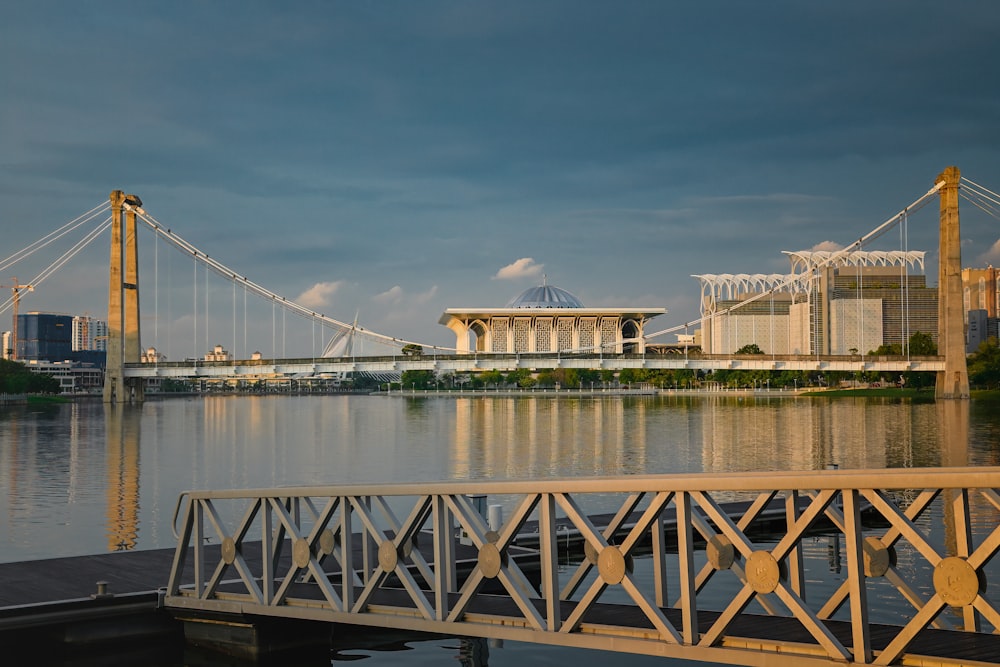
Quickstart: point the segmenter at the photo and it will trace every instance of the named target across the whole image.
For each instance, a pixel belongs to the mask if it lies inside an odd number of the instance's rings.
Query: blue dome
[[[567,291],[560,288],[548,285],[542,285],[527,289],[507,304],[507,308],[580,308],[584,307],[578,298]]]

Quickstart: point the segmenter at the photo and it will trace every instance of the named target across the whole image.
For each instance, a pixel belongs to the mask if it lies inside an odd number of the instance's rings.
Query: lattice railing
[[[1000,469],[990,468],[623,477],[562,480],[323,487],[185,493],[174,520],[183,519],[166,599],[168,607],[297,617],[340,622],[731,662],[748,651],[767,652],[773,664],[843,663],[890,664],[924,655],[946,665],[971,632],[981,642],[1000,626],[1000,613],[985,593],[990,561],[1000,547]],[[844,573],[842,583],[809,575],[803,551],[819,530],[835,538]],[[491,527],[469,494],[503,500],[507,520]],[[771,637],[771,619],[795,620],[793,632]],[[570,537],[583,548],[568,568],[564,552]],[[887,624],[881,612],[888,595],[894,599],[895,624]],[[632,563],[648,556],[652,575],[637,576]],[[950,631],[928,649],[927,629]]]

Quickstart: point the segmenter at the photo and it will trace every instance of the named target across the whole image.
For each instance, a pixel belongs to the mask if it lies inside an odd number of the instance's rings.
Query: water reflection
[[[659,473],[817,470],[836,463],[841,469],[1000,464],[1000,410],[977,401],[917,402],[876,399],[835,399],[726,397],[458,398],[396,398],[353,396],[220,397],[152,400],[141,406],[106,406],[88,401],[38,409],[15,406],[0,409],[0,496],[7,500],[0,521],[0,561],[173,545],[169,516],[178,496],[183,490],[266,487],[289,485],[439,481],[450,479],[518,479]],[[991,511],[978,499],[973,502],[972,524],[988,520]]]
[[[140,487],[140,410],[133,406],[104,404],[106,452],[106,489],[107,501],[106,528],[109,551],[131,550],[137,545],[139,529]]]

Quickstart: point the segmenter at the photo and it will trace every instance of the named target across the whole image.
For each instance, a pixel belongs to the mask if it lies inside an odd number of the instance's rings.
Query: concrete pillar
[[[141,359],[138,277],[138,266],[136,208],[143,204],[137,195],[130,194],[124,199],[127,204],[124,237],[124,249],[125,271],[122,285],[124,297],[123,318],[123,332],[124,336],[123,359],[124,363],[138,363]],[[140,378],[132,378],[128,384],[133,401],[140,402],[144,401],[144,380]]]
[[[936,182],[944,181],[944,186],[939,190],[940,204],[939,293],[938,341],[939,354],[945,357],[945,370],[938,372],[936,380],[936,399],[968,399],[970,395],[966,359],[963,310],[964,306],[961,272],[959,201],[960,170],[952,165],[939,175]]]
[[[122,211],[125,195],[121,190],[113,190],[110,195],[112,217],[111,236],[111,246],[109,268],[109,293],[107,323],[108,329],[107,348],[103,400],[107,403],[119,403],[126,400],[125,393],[123,367],[123,351],[122,256],[123,252]]]

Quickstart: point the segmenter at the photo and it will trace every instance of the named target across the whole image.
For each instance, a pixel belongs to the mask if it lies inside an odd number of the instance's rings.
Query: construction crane
[[[13,322],[11,339],[7,357],[12,360],[16,360],[17,356],[18,322],[18,316],[20,296],[22,291],[26,290],[30,292],[34,290],[34,286],[29,284],[19,284],[17,277],[12,277],[13,285],[8,286],[0,285],[2,289],[10,288],[12,291]]]

